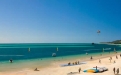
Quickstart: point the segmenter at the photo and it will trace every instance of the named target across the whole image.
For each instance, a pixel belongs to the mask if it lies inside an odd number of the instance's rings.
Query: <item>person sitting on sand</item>
[[[34,71],[39,71],[36,67]]]

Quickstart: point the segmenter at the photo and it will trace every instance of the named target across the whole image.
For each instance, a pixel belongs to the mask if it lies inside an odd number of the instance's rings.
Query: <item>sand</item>
[[[120,66],[121,62],[121,56],[120,58],[119,54],[116,54],[114,55],[112,56],[112,60],[111,64],[109,59],[110,57],[109,56],[104,58],[101,58],[100,61],[101,59],[101,63],[99,63],[99,59],[94,60],[89,61],[85,61],[88,63],[86,64],[78,65],[74,66],[62,67],[58,66],[61,64],[59,63],[55,63],[54,62],[55,66],[42,69],[37,68],[41,71],[36,71],[25,69],[20,71],[12,72],[0,72],[0,75],[66,75],[71,72],[75,72],[76,73],[72,75],[76,75],[114,75],[113,70],[114,66],[117,70],[118,67],[120,71],[121,69],[121,64]],[[90,68],[95,67],[96,66],[103,66],[108,68],[109,70],[102,73],[84,73],[83,70]],[[80,73],[81,74],[78,73],[78,69],[81,68],[82,70]],[[116,59],[116,55],[118,56],[118,59]],[[119,72],[119,75],[121,75],[121,72]],[[115,59],[116,63],[114,63],[114,61]]]

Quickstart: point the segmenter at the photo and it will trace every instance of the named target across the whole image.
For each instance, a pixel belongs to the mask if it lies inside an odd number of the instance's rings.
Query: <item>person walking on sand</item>
[[[99,63],[101,63],[101,60],[99,58]]]
[[[80,74],[81,68],[78,69],[78,70]]]
[[[117,70],[117,74],[119,74],[119,67]]]
[[[115,75],[115,66],[113,69]]]
[[[116,59],[118,59],[117,55],[116,54]]]

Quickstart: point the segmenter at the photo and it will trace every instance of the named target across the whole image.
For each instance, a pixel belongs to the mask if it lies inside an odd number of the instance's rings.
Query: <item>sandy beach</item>
[[[121,64],[121,58],[119,54],[114,54],[114,55],[111,56],[112,57],[112,61],[110,62],[109,58],[111,57],[109,56],[105,57],[104,57],[100,59],[101,61],[101,63],[99,63],[99,59],[89,60],[91,61],[87,61],[86,60],[87,64],[78,65],[74,66],[60,67],[60,65],[59,67],[60,63],[53,63],[54,65],[53,67],[43,68],[44,69],[37,68],[41,71],[34,71],[30,69],[24,69],[20,71],[12,72],[0,72],[0,75],[66,75],[71,72],[75,72],[76,73],[70,75],[74,75],[114,75],[113,70],[114,66],[117,70],[118,67],[120,71],[121,68],[120,62]],[[90,68],[95,67],[95,66],[100,67],[98,66],[103,66],[108,68],[110,70],[100,73],[86,73],[82,71]],[[81,70],[80,74],[78,73],[78,69],[81,68]],[[118,59],[116,59],[116,55],[118,56]],[[114,59],[116,62],[117,63],[114,63]],[[119,72],[119,73],[120,74],[121,72]]]

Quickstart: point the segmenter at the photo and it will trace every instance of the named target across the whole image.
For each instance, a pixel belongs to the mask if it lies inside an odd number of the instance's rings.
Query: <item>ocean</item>
[[[74,59],[78,57],[82,58],[82,59],[88,56],[86,54],[87,52],[89,55],[88,57],[95,55],[95,56],[101,54],[108,54],[110,52],[114,52],[114,48],[117,52],[120,51],[121,51],[121,46],[119,45],[103,44],[94,43],[96,44],[92,45],[92,43],[21,43],[17,44],[12,43],[10,44],[0,44],[0,71],[6,71],[19,69],[28,68],[33,68],[33,69],[39,66],[36,65],[38,65],[42,67],[47,66],[51,63],[57,60],[62,60],[63,58],[63,62],[65,60],[69,60]],[[56,53],[56,57],[52,57],[53,52],[54,53]],[[13,63],[9,63],[10,58],[11,59],[13,60]],[[104,49],[104,53],[103,51]]]

